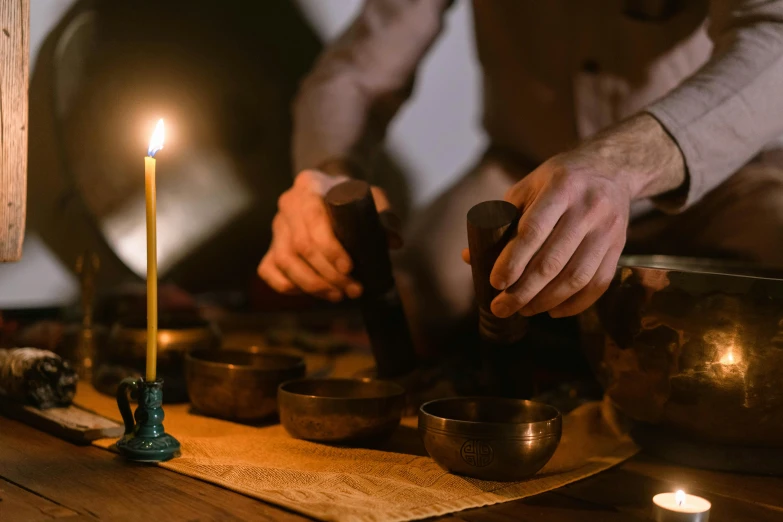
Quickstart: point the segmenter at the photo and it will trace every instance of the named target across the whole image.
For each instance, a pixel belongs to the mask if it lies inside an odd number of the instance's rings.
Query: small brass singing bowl
[[[241,422],[255,422],[268,418],[277,411],[277,389],[281,382],[305,376],[305,363],[303,359],[294,355],[253,353],[235,350],[196,350],[186,355],[186,378],[188,393],[193,407],[200,413],[210,416]]]
[[[405,389],[395,383],[381,380],[324,378],[320,379],[304,379],[283,383],[278,390],[278,403],[281,423],[291,436],[311,441],[339,444],[343,444],[379,441],[391,435],[399,425],[405,403]]]
[[[428,453],[441,467],[450,472],[480,479],[498,481],[513,481],[525,479],[535,474],[550,460],[560,441],[562,428],[561,415],[556,408],[540,403],[522,400],[487,397],[470,397],[440,399],[423,404],[419,411],[418,429]]]

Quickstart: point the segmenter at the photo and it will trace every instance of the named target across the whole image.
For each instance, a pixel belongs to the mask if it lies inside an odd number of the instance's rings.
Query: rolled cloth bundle
[[[7,350],[0,349],[0,394],[16,401],[33,405],[41,409],[70,405],[75,394],[78,377],[76,373],[67,362],[51,351],[32,348],[20,348]]]

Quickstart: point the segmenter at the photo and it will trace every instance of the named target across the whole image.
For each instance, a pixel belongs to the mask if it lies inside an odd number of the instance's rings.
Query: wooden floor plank
[[[744,475],[735,473],[721,472],[681,467],[649,456],[641,455],[623,465],[623,469],[659,480],[673,481],[681,484],[681,490],[697,489],[714,493],[727,497],[783,509],[783,478],[779,477]]]
[[[176,521],[281,520],[285,522],[301,522],[309,519],[213,485],[153,466],[134,464],[103,450],[72,445],[15,421],[0,417],[0,522],[64,520],[70,522],[88,520],[137,521],[141,519]],[[648,521],[653,494],[680,488],[709,499],[713,505],[710,520],[714,522],[743,520],[762,522],[783,521],[783,478],[757,477],[684,468],[644,456],[638,456],[617,467],[551,492],[512,502],[466,511],[437,519],[446,522],[509,522],[513,521],[562,522],[577,520],[585,522]]]
[[[59,522],[79,522],[95,519],[80,515],[76,512],[22,488],[0,477],[0,521],[37,522],[42,521],[51,522],[55,520]]]
[[[619,511],[612,506],[604,506],[578,499],[560,495],[555,492],[549,492],[524,499],[466,511],[440,519],[439,522],[568,522],[576,521],[583,522],[646,522],[646,517],[638,518]]]
[[[243,495],[154,466],[130,463],[104,450],[92,447],[79,447],[55,438],[15,421],[0,416],[0,475],[13,483],[53,501],[81,515],[114,521],[162,520],[171,521],[239,521],[278,520],[288,522],[300,522],[308,519]]]
[[[684,485],[680,477],[672,475],[663,479],[654,478],[636,473],[621,466],[606,471],[589,479],[571,484],[558,490],[560,494],[600,504],[614,505],[620,511],[636,517],[650,516],[652,505],[652,498],[655,494],[675,490],[679,487],[687,488],[688,492],[705,498],[712,503],[710,522],[716,522],[744,520],[758,522],[780,522],[783,518],[783,513],[776,508],[760,505],[743,499],[727,497],[713,491],[701,489],[695,485]],[[736,479],[739,483],[743,477],[737,474]]]

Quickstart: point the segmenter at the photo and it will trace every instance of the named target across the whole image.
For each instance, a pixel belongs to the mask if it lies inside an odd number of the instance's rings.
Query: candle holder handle
[[[125,425],[125,435],[132,434],[135,426],[134,419],[130,404],[130,394],[134,392],[138,392],[138,379],[134,377],[129,377],[122,380],[117,389],[116,398],[121,415]]]
[[[162,379],[148,382],[140,378],[130,377],[123,380],[118,387],[117,396],[117,403],[125,425],[125,434],[116,444],[118,451],[128,459],[141,462],[159,462],[167,460],[177,455],[180,449],[180,443],[173,437],[165,432],[163,425],[164,413],[162,406]],[[138,404],[135,413],[131,415],[129,392],[137,391],[138,397]]]

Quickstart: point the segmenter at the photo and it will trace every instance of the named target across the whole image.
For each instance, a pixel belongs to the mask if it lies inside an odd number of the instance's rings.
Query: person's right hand
[[[347,176],[328,175],[318,170],[305,170],[298,174],[292,187],[281,195],[278,201],[278,212],[272,223],[273,238],[270,248],[261,261],[258,270],[260,277],[276,291],[287,294],[303,292],[335,302],[339,301],[345,296],[356,298],[362,294],[362,285],[349,277],[352,267],[352,261],[334,234],[332,229],[323,197],[334,186],[348,180]],[[371,187],[378,213],[387,212],[390,206],[385,193],[377,187]]]

